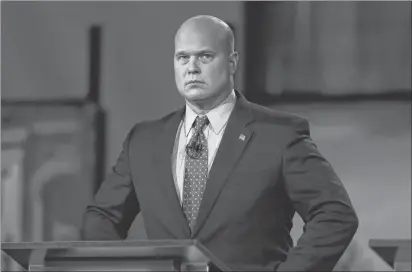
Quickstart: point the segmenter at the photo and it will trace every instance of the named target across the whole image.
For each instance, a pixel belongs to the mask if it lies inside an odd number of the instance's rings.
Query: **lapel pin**
[[[239,137],[240,140],[244,141],[245,139],[245,135],[241,134]]]

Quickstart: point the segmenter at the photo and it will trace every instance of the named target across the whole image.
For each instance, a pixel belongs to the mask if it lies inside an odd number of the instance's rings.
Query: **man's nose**
[[[192,59],[191,57],[188,63],[188,72],[191,73],[200,73],[200,69],[198,63],[198,59],[196,57],[192,57]]]

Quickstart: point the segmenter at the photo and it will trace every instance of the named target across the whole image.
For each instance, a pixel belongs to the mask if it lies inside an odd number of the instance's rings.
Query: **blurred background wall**
[[[235,31],[237,49],[240,53],[240,63],[235,86],[251,100],[274,108],[302,114],[310,119],[313,137],[322,153],[330,160],[347,188],[360,217],[361,224],[356,238],[351,246],[352,251],[344,256],[352,270],[389,270],[388,266],[367,248],[369,239],[411,239],[411,103],[411,15],[410,2],[211,2],[1,2],[1,62],[2,140],[4,135],[3,102],[22,101],[68,101],[85,99],[88,95],[89,73],[89,30],[94,24],[102,28],[99,103],[106,113],[105,142],[106,156],[88,159],[88,163],[103,160],[105,173],[116,160],[126,133],[136,122],[159,117],[180,106],[183,102],[175,87],[173,69],[174,34],[181,23],[189,17],[200,14],[214,15],[228,22]],[[129,239],[145,238],[142,220],[139,216],[131,228]],[[58,233],[50,239],[76,239],[76,231],[61,225],[62,236]],[[301,233],[302,221],[296,216],[293,236],[296,241]],[[82,115],[67,110],[65,117],[83,119]],[[55,197],[46,201],[64,202],[68,199]],[[16,135],[30,134],[32,130],[19,130]],[[9,153],[20,162],[22,155]],[[54,114],[45,110],[41,118]],[[79,201],[76,209],[80,209],[85,201]],[[77,148],[77,156],[82,157],[81,148]],[[26,240],[37,240],[32,234]],[[64,176],[59,181],[71,181]],[[53,186],[47,189],[53,195]],[[85,194],[92,195],[90,187]],[[92,177],[84,182],[93,183]],[[81,127],[88,127],[83,121]]]
[[[295,3],[278,1],[280,2],[262,2],[258,3],[246,2],[246,30],[249,34],[246,42],[247,52],[254,52],[246,56],[250,64],[255,63],[260,65],[247,65],[248,89],[253,89],[253,97],[258,97],[262,93],[278,94],[292,91],[309,92],[333,95],[364,94],[390,92],[410,89],[411,82],[411,67],[410,63],[411,53],[411,17],[410,3],[400,2],[358,2],[354,1],[344,2],[336,1],[313,2],[307,1]]]

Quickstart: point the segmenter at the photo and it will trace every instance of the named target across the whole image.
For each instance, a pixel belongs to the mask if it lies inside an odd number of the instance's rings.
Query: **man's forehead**
[[[192,32],[188,31],[189,32],[182,33],[176,38],[175,43],[175,51],[182,50],[221,50],[225,45],[225,39],[218,35],[211,33],[195,31]]]
[[[215,21],[208,18],[200,17],[201,18],[196,18],[190,19],[181,25],[180,29],[179,27],[178,33],[193,32],[205,33],[216,34],[220,33],[225,30],[223,25],[218,23]]]
[[[185,29],[178,33],[176,39],[174,39],[178,42],[203,41],[201,42],[214,41],[219,40],[223,38],[223,36],[221,32],[212,30],[213,29],[198,29],[194,28],[196,29]]]

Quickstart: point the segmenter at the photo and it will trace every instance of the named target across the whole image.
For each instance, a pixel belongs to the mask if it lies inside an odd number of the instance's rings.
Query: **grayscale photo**
[[[411,1],[1,1],[1,271],[331,271],[411,271],[411,74]]]

